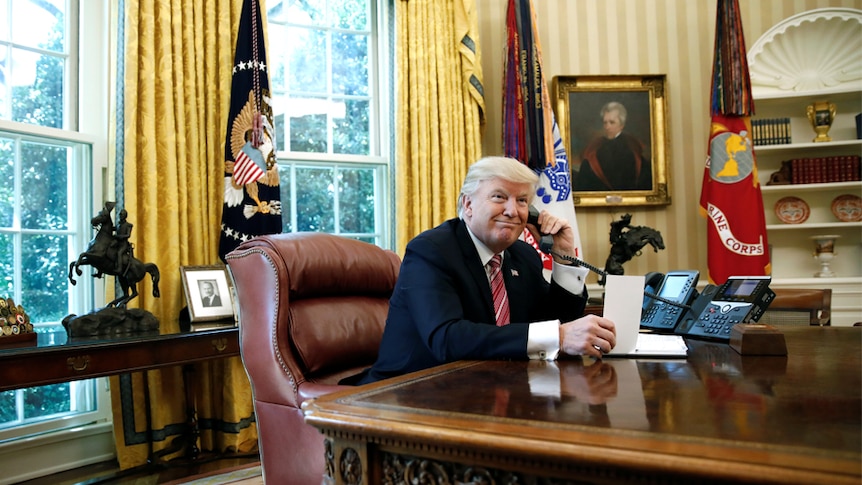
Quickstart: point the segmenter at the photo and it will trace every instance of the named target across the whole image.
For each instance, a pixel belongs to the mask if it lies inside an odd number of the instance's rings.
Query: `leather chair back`
[[[826,326],[831,325],[831,305],[832,289],[784,288],[774,288],[775,297],[758,323],[774,325],[803,325]]]
[[[388,301],[399,273],[400,259],[395,253],[364,242],[324,233],[291,233],[258,237],[243,244],[225,257],[236,293],[242,359],[252,386],[264,480],[268,483],[289,484],[321,483],[325,471],[323,435],[304,421],[301,408],[303,401],[340,389],[338,381],[374,364],[388,311]]]

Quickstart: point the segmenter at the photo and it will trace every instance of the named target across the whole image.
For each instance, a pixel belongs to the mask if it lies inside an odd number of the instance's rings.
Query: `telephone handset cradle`
[[[690,309],[689,305],[698,295],[696,287],[699,277],[699,272],[695,270],[671,271],[664,276],[657,272],[647,276],[641,321],[640,326],[659,333],[672,333],[682,319]],[[653,295],[649,290],[655,291]]]
[[[769,287],[771,276],[732,276],[722,286],[710,288],[709,294],[703,300],[692,305],[698,309],[684,319],[674,332],[680,335],[726,341],[730,340],[732,327],[739,323],[753,323],[758,322],[776,295]]]

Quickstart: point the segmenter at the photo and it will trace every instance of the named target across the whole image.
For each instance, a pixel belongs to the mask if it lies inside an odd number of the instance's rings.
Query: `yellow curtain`
[[[117,152],[117,171],[122,174],[122,199],[134,228],[131,238],[137,259],[157,264],[161,274],[159,299],[152,296],[152,286],[146,279],[139,284],[140,295],[130,304],[150,311],[160,320],[162,333],[178,331],[178,314],[185,303],[179,267],[218,263],[218,242],[223,194],[224,147],[236,34],[242,2],[237,0],[125,0],[122,14],[123,50],[118,60],[123,108],[117,137],[123,142]],[[121,469],[144,464],[148,457],[146,422],[149,404],[154,452],[165,451],[187,428],[185,387],[192,384],[196,394],[201,449],[247,451],[255,449],[257,437],[249,382],[239,357],[195,364],[191,383],[185,381],[181,367],[111,378],[117,452]],[[143,398],[145,378],[150,402]]]
[[[396,4],[398,109],[397,113],[396,200],[410,200],[409,204],[397,204],[397,247],[401,254],[408,241],[417,234],[455,215],[457,196],[468,166],[480,157],[484,104],[475,0],[398,0]]]

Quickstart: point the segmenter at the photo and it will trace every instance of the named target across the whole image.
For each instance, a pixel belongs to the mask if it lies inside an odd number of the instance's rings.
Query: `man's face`
[[[202,283],[202,292],[204,297],[207,297],[212,295],[213,294],[213,290],[212,285],[208,283],[204,283],[203,285]]]
[[[621,123],[618,111],[609,111],[603,115],[603,127],[606,139],[614,139],[622,130],[624,125]]]
[[[496,254],[512,245],[522,233],[525,227],[529,211],[529,200],[531,184],[525,183],[514,183],[497,178],[481,182],[477,191],[473,195],[464,197],[464,220],[474,235]]]

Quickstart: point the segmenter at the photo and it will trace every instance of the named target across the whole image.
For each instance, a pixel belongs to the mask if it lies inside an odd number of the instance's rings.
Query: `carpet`
[[[262,485],[263,481],[261,472],[261,468],[259,464],[254,464],[250,465],[245,465],[226,470],[221,470],[169,482],[163,485],[224,485],[228,484],[243,485]]]

